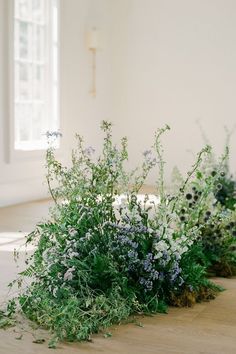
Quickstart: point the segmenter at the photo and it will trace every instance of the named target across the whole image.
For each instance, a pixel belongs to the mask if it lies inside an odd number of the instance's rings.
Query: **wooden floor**
[[[185,308],[181,309],[171,308],[168,315],[159,314],[153,317],[139,318],[138,321],[142,323],[142,327],[134,324],[115,326],[109,330],[113,336],[105,339],[103,334],[95,335],[92,343],[59,344],[58,354],[97,354],[101,353],[108,354],[212,354],[236,354],[236,279],[216,279],[215,281],[227,289],[215,299],[208,303],[199,304],[192,308]],[[0,242],[1,234],[9,237],[19,231],[28,232],[32,230],[37,222],[47,217],[48,211],[51,204],[48,200],[4,208],[0,208]],[[7,330],[0,330],[0,354],[35,354],[52,353],[52,350],[48,349],[46,344],[33,344],[34,338],[48,338],[48,333],[42,330],[34,331],[24,322],[16,328]],[[7,284],[15,275],[17,270],[12,256],[12,252],[0,245],[0,297],[7,293]],[[22,340],[17,339],[22,334]]]
[[[49,212],[49,208],[54,204],[49,200],[45,200],[43,201],[38,201],[2,208],[0,208],[0,232],[6,232],[4,231],[13,232],[20,232],[18,231],[27,232],[31,232],[34,228],[36,224],[47,217]]]

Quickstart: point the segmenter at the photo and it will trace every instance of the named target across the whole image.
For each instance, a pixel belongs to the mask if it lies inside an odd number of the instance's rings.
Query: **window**
[[[58,0],[14,0],[14,25],[13,72],[14,90],[13,94],[14,136],[14,150],[28,150],[28,151],[45,149],[47,147],[46,140],[46,131],[57,131],[59,127],[58,94]]]

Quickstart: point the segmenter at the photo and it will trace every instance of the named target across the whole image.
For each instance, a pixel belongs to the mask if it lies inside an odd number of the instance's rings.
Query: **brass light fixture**
[[[90,51],[91,51],[92,55],[92,83],[90,93],[92,97],[96,97],[97,92],[96,89],[96,53],[98,49],[99,45],[99,37],[98,32],[96,28],[93,28],[93,29],[87,32],[87,46]]]

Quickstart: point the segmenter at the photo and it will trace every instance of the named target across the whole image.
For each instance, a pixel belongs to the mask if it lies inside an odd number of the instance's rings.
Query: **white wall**
[[[227,125],[230,129],[235,123],[236,111],[235,97],[236,87],[236,0],[61,0],[61,108],[63,139],[63,156],[65,160],[74,144],[73,137],[76,131],[82,133],[90,144],[96,146],[100,143],[99,125],[102,119],[112,120],[115,124],[115,136],[128,135],[130,143],[130,155],[131,165],[137,164],[143,150],[153,143],[154,130],[168,122],[173,130],[165,136],[164,143],[166,149],[167,177],[175,163],[185,172],[194,160],[188,150],[198,151],[203,145],[201,134],[195,122],[200,119],[207,135],[218,153],[222,151],[224,141],[223,126]],[[7,108],[8,79],[7,74],[7,38],[6,25],[8,0],[0,0],[0,206],[46,196],[46,188],[43,184],[44,176],[43,161],[20,161],[7,164],[4,157],[4,143],[7,139],[3,125],[9,118]],[[101,50],[97,53],[97,88],[98,92],[96,100],[89,95],[92,75],[91,55],[85,46],[85,31],[95,26],[102,31],[103,41]],[[234,157],[236,153],[236,138],[232,142],[232,168],[234,172]],[[154,183],[155,176],[151,175],[148,183]]]
[[[64,124],[68,139],[72,148],[74,146],[73,137],[76,132],[80,133],[95,146],[99,138],[98,130],[101,120],[106,119],[111,119],[112,113],[112,89],[110,37],[110,30],[112,21],[111,10],[113,1],[107,0],[62,0],[62,24],[61,34],[62,38],[61,55],[62,66],[61,97],[61,103],[62,115],[64,118]],[[87,31],[95,26],[100,32],[100,44],[101,48],[97,51],[96,62],[96,68],[97,94],[96,98],[92,97],[89,93],[91,89],[92,79],[92,56],[85,46],[85,35]]]
[[[236,122],[236,15],[236,0],[120,0],[115,2],[113,28],[113,61],[115,109],[114,116],[120,131],[126,133],[130,139],[131,151],[131,158],[134,163],[138,162],[140,152],[151,143],[154,131],[157,127],[161,127],[167,122],[173,130],[165,136],[165,140],[167,168],[167,176],[176,163],[183,171],[187,170],[193,161],[192,155],[188,153],[187,149],[197,152],[203,144],[201,134],[195,122],[199,118],[207,135],[217,152],[221,153],[224,142],[223,126],[227,125],[230,129]],[[236,137],[232,142],[232,168],[235,172]],[[155,180],[153,175],[150,180],[150,184]]]
[[[109,47],[109,32],[111,20],[110,11],[111,4],[109,0],[61,0],[61,115],[63,139],[62,141],[63,149],[62,159],[67,160],[70,150],[74,143],[74,136],[77,131],[90,138],[91,143],[95,145],[99,138],[97,131],[100,121],[111,116],[111,77],[110,73],[111,67],[111,61]],[[23,160],[7,162],[5,157],[8,147],[8,138],[5,127],[9,121],[8,106],[8,53],[7,20],[9,0],[0,0],[0,118],[0,206],[41,198],[47,196],[47,190],[44,180],[44,162],[43,158],[34,160],[27,158]],[[103,38],[102,48],[97,55],[97,76],[98,94],[96,99],[90,96],[89,92],[91,84],[92,70],[91,54],[87,49],[85,43],[85,32],[95,26],[100,30]]]

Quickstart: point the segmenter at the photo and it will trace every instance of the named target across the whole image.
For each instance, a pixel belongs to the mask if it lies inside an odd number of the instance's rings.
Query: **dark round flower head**
[[[201,196],[202,195],[202,191],[198,191],[198,195]]]
[[[222,188],[222,184],[220,183],[218,183],[216,187],[217,187],[218,190],[221,190]]]
[[[185,221],[185,219],[186,221],[185,216],[180,216],[180,220],[183,221]]]
[[[192,208],[193,204],[191,203],[189,203],[189,208]]]
[[[192,188],[193,191],[196,191],[196,187],[194,185]]]
[[[230,230],[231,228],[231,226],[229,224],[225,226],[226,230]]]
[[[235,229],[232,233],[233,236],[236,237],[236,231]]]
[[[234,222],[230,222],[229,225],[232,229],[234,226]]]
[[[223,177],[225,176],[225,172],[223,171],[219,174]]]
[[[210,211],[206,211],[206,215],[209,216],[211,215],[211,212]]]
[[[185,209],[183,208],[179,211],[183,214],[185,213]]]
[[[194,195],[194,200],[197,201],[199,197],[196,195]]]
[[[192,198],[192,194],[188,193],[186,195],[186,199],[189,200],[193,199]]]
[[[217,172],[213,170],[211,173],[211,174],[213,178],[217,173]]]

